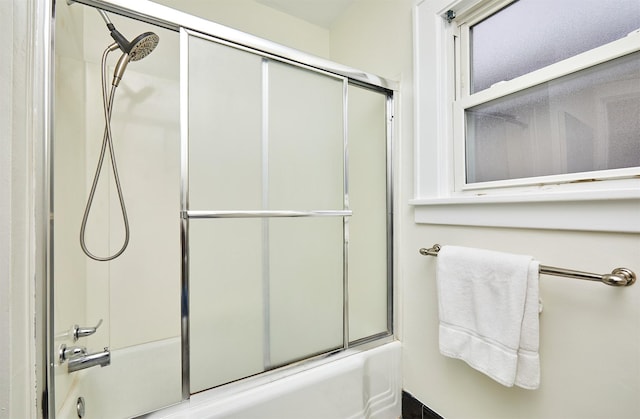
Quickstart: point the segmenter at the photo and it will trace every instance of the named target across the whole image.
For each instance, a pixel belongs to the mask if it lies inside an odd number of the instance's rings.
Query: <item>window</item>
[[[460,51],[457,67],[457,90],[454,102],[454,141],[458,143],[456,182],[456,190],[532,184],[569,182],[586,179],[632,176],[640,172],[640,132],[637,128],[640,117],[640,35],[640,3],[636,0],[617,0],[613,2],[590,0],[551,2],[536,0],[519,0],[499,9],[476,13],[456,20],[455,40]]]
[[[636,0],[564,0],[560,2],[537,0],[422,0],[416,6],[415,52],[416,76],[416,188],[415,193],[416,221],[440,224],[493,225],[538,228],[557,228],[614,231],[640,231],[638,212],[640,208],[640,3]],[[615,215],[604,218],[602,214],[613,208]]]

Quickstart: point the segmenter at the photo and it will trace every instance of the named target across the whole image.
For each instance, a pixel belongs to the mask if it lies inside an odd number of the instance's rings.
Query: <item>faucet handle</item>
[[[74,346],[68,347],[63,343],[59,348],[59,358],[60,364],[67,360],[76,356],[82,355],[86,355],[87,351],[85,347],[78,346]]]
[[[100,319],[96,326],[92,327],[81,327],[75,324],[72,330],[73,340],[75,343],[79,338],[89,336],[95,333],[98,328],[99,328],[103,321],[103,319]]]

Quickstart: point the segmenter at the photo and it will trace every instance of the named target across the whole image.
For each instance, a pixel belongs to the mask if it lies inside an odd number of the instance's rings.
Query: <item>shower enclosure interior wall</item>
[[[177,36],[171,31],[153,28],[161,37],[161,43],[147,61],[131,63],[118,89],[112,117],[112,128],[119,170],[132,228],[131,240],[125,254],[110,262],[95,262],[83,254],[78,242],[80,222],[98,155],[104,127],[100,81],[100,53],[111,41],[101,18],[95,10],[81,5],[56,2],[54,127],[53,152],[53,288],[54,352],[60,345],[85,346],[91,353],[109,346],[112,356],[111,366],[68,374],[66,365],[55,359],[55,385],[56,411],[68,410],[64,403],[75,407],[74,389],[90,379],[108,388],[108,394],[136,394],[136,388],[153,385],[154,399],[138,398],[140,412],[179,401],[181,396],[180,337],[180,235],[179,212],[180,165],[179,98]],[[117,196],[110,171],[103,169],[87,228],[87,246],[99,254],[105,254],[122,242],[123,229]],[[119,352],[139,353],[141,348],[147,348],[145,356],[157,358],[162,352],[161,367],[150,376],[144,373],[140,361],[124,367],[124,361],[132,355],[122,355],[123,362],[118,362]],[[95,326],[101,318],[103,322],[94,335],[74,341],[70,333],[74,325]],[[141,25],[137,22],[112,16],[120,31],[129,35],[140,32]],[[106,411],[109,399],[87,398],[87,412]],[[126,416],[126,412],[116,410],[113,416]],[[114,63],[110,61],[109,72],[112,73]],[[127,369],[135,374],[123,374]],[[121,376],[120,381],[109,376]]]
[[[57,1],[55,11],[54,130],[51,151],[52,182],[51,359],[54,382],[52,408],[62,417],[79,403],[76,396],[85,394],[88,417],[137,415],[176,403],[201,391],[300,361],[392,336],[390,146],[392,91],[345,75],[186,29],[165,29],[111,13],[113,22],[125,36],[152,30],[160,36],[159,46],[146,59],[130,64],[120,84],[112,115],[112,134],[131,227],[130,245],[120,257],[105,263],[86,258],[78,242],[80,224],[104,129],[100,83],[100,52],[112,42],[98,13],[91,7]],[[102,255],[120,247],[124,232],[112,175],[104,168],[87,227],[87,246]],[[92,353],[109,347],[112,365],[69,373],[67,361],[58,357],[61,344],[69,348],[82,346]],[[92,335],[74,339],[74,326],[90,328],[103,320]],[[135,401],[113,405],[113,399]]]

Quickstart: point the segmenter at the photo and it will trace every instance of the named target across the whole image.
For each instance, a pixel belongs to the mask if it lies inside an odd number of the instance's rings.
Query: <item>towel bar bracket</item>
[[[603,275],[592,273],[572,270],[543,265],[540,265],[539,274],[544,274],[572,278],[601,282],[607,285],[619,287],[620,286],[628,286],[633,285],[636,281],[636,274],[630,269],[621,267],[615,269],[609,274],[603,274]],[[426,256],[437,256],[442,247],[438,243],[429,248],[423,248],[419,249],[419,254]]]
[[[632,270],[625,268],[620,267],[613,270],[611,274],[603,275],[602,283],[603,282],[608,285],[617,286],[629,286],[634,284],[636,280],[636,275]]]

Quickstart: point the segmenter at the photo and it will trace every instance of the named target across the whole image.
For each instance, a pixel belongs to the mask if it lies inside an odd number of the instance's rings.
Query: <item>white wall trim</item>
[[[415,208],[415,223],[496,227],[591,231],[599,231],[629,233],[640,233],[640,191],[634,190],[626,196],[621,192],[614,193],[607,199],[595,199],[587,195],[570,197],[542,195],[536,198],[524,201],[516,196],[433,199],[414,200],[410,202]]]
[[[30,334],[33,314],[30,302],[29,225],[30,159],[27,138],[29,131],[29,113],[31,109],[29,100],[30,86],[27,74],[30,48],[31,27],[25,27],[30,2],[14,0],[0,3],[0,38],[2,42],[0,57],[3,63],[0,69],[0,89],[4,94],[0,107],[3,132],[1,137],[0,182],[0,230],[1,234],[0,251],[0,304],[0,332],[3,336],[0,351],[0,418],[31,417],[34,410],[29,404],[35,394],[32,390],[34,383],[30,359],[35,350]]]
[[[0,335],[5,336],[10,336],[11,326],[11,312],[5,308],[11,307],[11,246],[12,242],[11,231],[11,204],[12,166],[11,162],[12,152],[13,91],[12,87],[13,69],[13,2],[0,2],[0,63],[0,88],[4,93],[3,99],[0,103],[0,126],[4,127],[4,135],[0,135],[0,190],[0,308]],[[11,377],[11,361],[10,357],[11,339],[2,338],[0,342],[0,383],[0,418],[7,419],[10,413],[11,381],[5,377]]]
[[[0,332],[5,338],[0,346],[0,381],[0,418],[42,418],[43,414],[41,403],[46,385],[44,373],[46,369],[44,332],[46,319],[44,288],[46,284],[45,278],[46,238],[45,227],[48,221],[43,182],[45,143],[48,133],[48,80],[50,73],[50,36],[51,0],[14,0],[0,3],[0,28],[3,64],[0,74],[0,90],[6,93],[0,110],[4,110],[0,119],[4,131],[1,137],[3,164],[0,173],[0,195],[4,198],[0,207],[1,254],[0,289],[3,293],[0,315]]]
[[[626,179],[617,173],[610,179],[588,182],[576,182],[560,178],[556,184],[504,185],[500,188],[492,188],[493,185],[479,185],[471,190],[455,191],[453,167],[453,111],[451,105],[454,95],[454,59],[451,46],[453,39],[453,23],[448,23],[442,16],[446,10],[455,8],[461,12],[473,6],[478,0],[435,0],[418,2],[414,12],[415,113],[415,199],[408,202],[415,207],[415,223],[591,231],[640,232],[640,179],[625,172]]]

